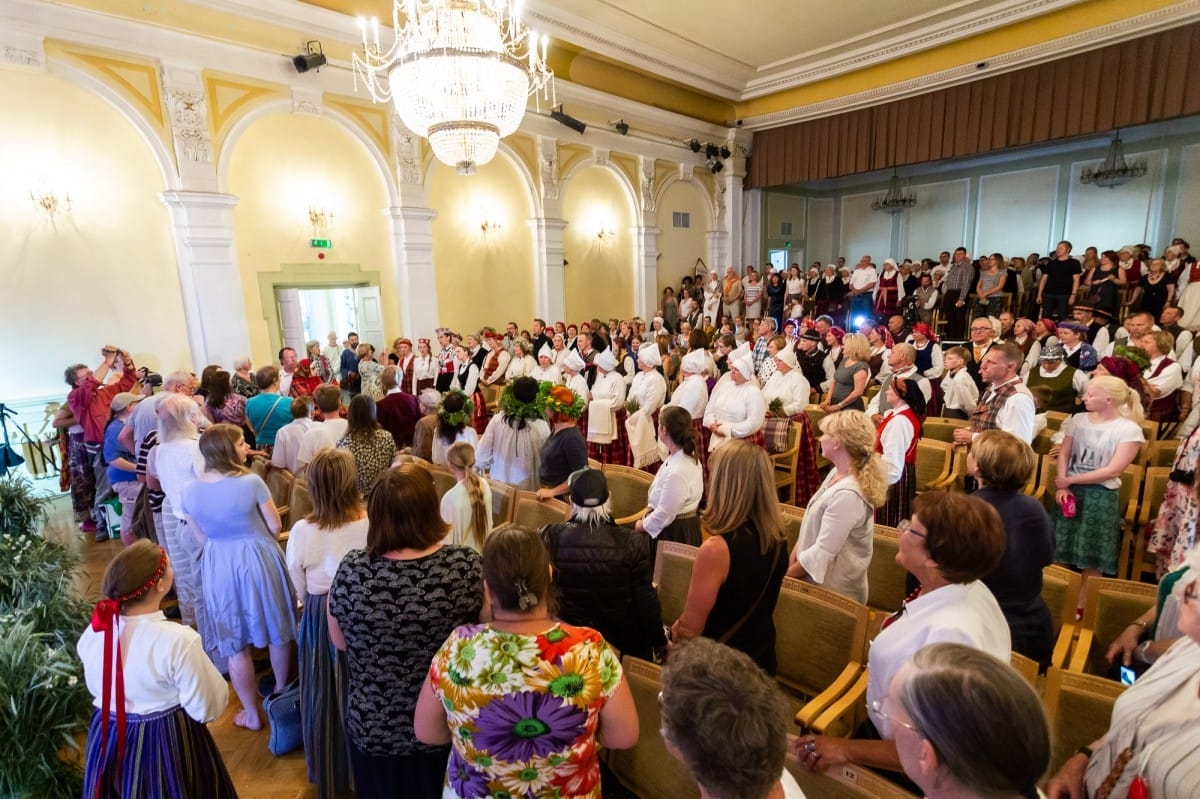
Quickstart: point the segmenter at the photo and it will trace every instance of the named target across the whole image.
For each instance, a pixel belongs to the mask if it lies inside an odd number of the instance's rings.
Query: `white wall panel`
[[[1182,237],[1191,243],[1193,253],[1200,251],[1200,143],[1182,148],[1179,172],[1179,190],[1176,202],[1174,222],[1169,229],[1159,230],[1160,238]]]
[[[837,255],[845,257],[848,265],[852,267],[864,255],[870,255],[876,264],[881,264],[883,259],[893,256],[890,251],[892,216],[872,209],[871,204],[880,193],[872,192],[864,194],[847,195],[841,199],[841,230]]]
[[[971,255],[999,252],[1007,257],[1024,256],[1031,252],[1047,253],[1053,248],[1052,229],[1060,170],[1057,166],[1007,172],[981,176],[977,209],[976,236]]]
[[[898,254],[898,259],[909,258],[916,260],[927,257],[936,259],[941,250],[952,250],[962,244],[965,234],[969,179],[926,184],[913,187],[912,191],[917,199],[917,204],[904,213],[905,236],[902,242],[902,253]]]
[[[768,195],[766,237],[767,241],[800,239],[804,237],[805,231],[806,198],[800,196],[781,194]],[[790,225],[790,232],[784,232],[784,225]]]
[[[807,262],[819,261],[823,264],[827,263],[835,258],[834,249],[834,240],[833,215],[834,205],[832,199],[809,199],[807,226],[808,230],[807,241]]]
[[[1114,189],[1108,189],[1079,183],[1079,176],[1084,168],[1095,167],[1103,158],[1073,162],[1071,166],[1071,182],[1067,208],[1065,238],[1071,241],[1079,252],[1089,245],[1104,249],[1117,249],[1122,245],[1142,242],[1152,238],[1157,228],[1156,212],[1161,203],[1159,175],[1163,158],[1163,151],[1126,153],[1127,160],[1146,159],[1148,166],[1147,174]]]

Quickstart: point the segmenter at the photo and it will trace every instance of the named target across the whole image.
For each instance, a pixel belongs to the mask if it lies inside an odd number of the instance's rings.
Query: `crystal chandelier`
[[[548,38],[527,30],[520,22],[520,0],[393,0],[394,43],[386,51],[381,47],[378,19],[367,21],[359,18],[363,49],[352,54],[356,88],[360,79],[375,102],[392,100],[403,124],[416,134],[428,139],[436,158],[468,175],[494,157],[500,140],[514,132],[522,121],[528,96],[539,92],[553,104],[553,74],[546,64]]]
[[[1110,144],[1105,160],[1095,169],[1084,169],[1080,176],[1080,183],[1099,186],[1111,189],[1146,174],[1148,166],[1145,160],[1129,162],[1124,158],[1123,145],[1118,132]]]
[[[906,193],[898,176],[894,173],[890,180],[888,190],[884,197],[874,200],[871,207],[875,210],[893,214],[899,213],[915,205],[917,201],[915,196]]]

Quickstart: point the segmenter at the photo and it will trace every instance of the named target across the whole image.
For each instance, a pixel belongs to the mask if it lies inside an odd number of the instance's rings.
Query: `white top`
[[[296,468],[292,471],[298,475],[305,470],[317,452],[326,449],[334,448],[339,440],[345,436],[348,428],[348,421],[339,417],[321,422],[313,422],[301,439],[296,459]]]
[[[753,380],[739,385],[730,379],[720,381],[713,391],[704,413],[704,427],[708,426],[715,422],[719,423],[718,430],[713,433],[710,439],[709,451],[713,452],[731,438],[746,438],[761,430],[765,423],[766,405],[761,391]]]
[[[954,373],[947,372],[941,383],[941,388],[943,392],[943,406],[947,409],[953,409],[961,411],[969,415],[973,413],[978,403],[979,395],[978,387],[967,369],[963,367]]]
[[[602,374],[597,377],[591,389],[591,402],[603,401],[610,405],[614,412],[619,408],[623,407],[626,399],[626,387],[622,375],[614,371]]]
[[[365,517],[333,529],[323,529],[306,520],[297,521],[292,527],[285,550],[286,560],[293,585],[302,602],[306,594],[317,595],[327,594],[342,558],[351,550],[366,548],[369,520]]]
[[[1095,421],[1087,411],[1070,416],[1062,425],[1064,436],[1072,439],[1067,468],[1067,476],[1083,474],[1104,467],[1112,461],[1120,444],[1130,442],[1143,443],[1145,439],[1141,426],[1130,419],[1122,417],[1106,422]],[[1101,483],[1105,488],[1119,489],[1121,481],[1118,476]]]
[[[510,354],[502,348],[501,349],[492,351],[484,358],[484,368],[480,370],[480,380],[484,383],[490,385],[500,383],[504,381],[511,359]],[[498,362],[496,368],[491,372],[490,377],[484,377],[483,375],[487,368],[493,360]]]
[[[159,481],[173,514],[182,521],[182,496],[184,487],[204,471],[204,460],[199,450],[198,439],[183,439],[159,444],[155,449],[154,475]]]
[[[883,402],[886,398],[886,384],[889,379],[901,378],[905,380],[915,380],[927,403],[932,395],[932,387],[928,379],[919,373],[915,365],[910,365],[898,371],[894,372],[885,364],[877,378],[882,387],[872,398],[866,409],[869,416],[882,413],[880,409]]]
[[[510,382],[519,377],[531,376],[537,365],[536,360],[531,356],[511,357],[504,375],[505,382]]]
[[[914,343],[909,335],[908,343],[916,349],[918,353],[923,352],[927,349],[931,352],[931,367],[923,372],[923,376],[931,380],[939,378],[943,375],[944,370],[943,353],[941,346],[928,340],[925,346],[919,346]]]
[[[559,384],[562,380],[562,375],[557,366],[552,363],[549,367],[544,368],[539,365],[535,365],[530,371],[528,376],[540,382],[549,382],[553,384]]]
[[[567,376],[563,374],[563,384],[573,391],[587,403],[591,401],[591,393],[585,377],[579,373],[572,376]]]
[[[181,706],[188,716],[200,723],[212,722],[226,709],[229,697],[228,685],[205,653],[198,633],[190,627],[167,620],[161,611],[149,614],[119,617],[119,638],[124,673],[125,712],[137,714],[150,714]],[[93,631],[89,625],[78,640],[77,651],[83,664],[86,684],[93,697],[93,706],[100,708],[103,695],[104,634]],[[115,656],[114,652],[112,696],[115,700]]]
[[[810,395],[810,386],[807,380],[799,369],[792,369],[786,374],[781,371],[777,370],[769,377],[761,389],[763,397],[768,407],[773,400],[780,399],[783,404],[783,415],[790,417],[801,414],[809,403]]]
[[[548,423],[541,419],[528,420],[523,430],[516,430],[508,423],[506,414],[500,412],[491,418],[476,447],[476,468],[488,471],[491,478],[523,490],[536,491],[539,486],[538,474],[540,466],[542,449],[551,432]]]
[[[468,364],[464,373],[460,373],[461,363],[456,361],[454,365],[454,370],[451,382],[451,387],[459,390],[468,395],[472,395],[476,389],[479,381],[480,370],[473,362]]]
[[[649,490],[647,506],[652,509],[642,520],[644,529],[654,539],[680,515],[697,513],[704,490],[703,473],[697,458],[688,456],[681,450],[666,458],[654,478]]]
[[[908,417],[899,414],[898,412],[909,407],[906,403],[902,403],[886,412],[881,420],[878,434],[882,451],[882,458],[886,466],[888,485],[895,485],[904,473],[905,456],[917,432]]]
[[[1017,386],[1017,392],[1010,396],[998,412],[996,418],[997,428],[1010,433],[1032,445],[1034,434],[1034,424],[1035,408],[1032,396],[1026,386],[1022,383]],[[985,401],[990,397],[993,389],[987,386],[981,399]],[[1003,384],[1020,380],[1015,377]]]
[[[272,466],[285,469],[295,473],[298,467],[298,457],[302,440],[313,424],[312,419],[307,418],[294,419],[277,431],[271,461]]]
[[[1143,376],[1150,385],[1158,388],[1160,392],[1155,399],[1161,399],[1180,389],[1183,384],[1182,369],[1177,362],[1168,363],[1157,376],[1152,377],[1166,356],[1160,356],[1151,360],[1150,367],[1144,371]]]
[[[703,417],[709,398],[706,378],[702,375],[689,375],[675,389],[668,404],[683,408],[695,419]]]
[[[838,480],[837,470],[832,470],[809,501],[803,517],[795,552],[798,561],[813,582],[865,604],[868,596],[867,573],[873,550],[874,510],[863,495],[856,478],[850,474]]]
[[[900,617],[877,635],[870,648],[868,659],[867,707],[870,718],[883,739],[893,738],[890,722],[876,714],[871,708],[873,702],[886,698],[889,685],[901,666],[918,650],[931,643],[954,642],[978,648],[1008,663],[1011,655],[1011,636],[1006,620],[990,590],[980,580],[967,584],[950,584],[921,595],[906,604]]]
[[[440,503],[440,516],[451,528],[445,540],[446,543],[467,546],[481,553],[471,533],[472,511],[466,484],[461,480],[443,496]],[[482,480],[481,492],[486,515],[488,529],[485,533],[485,538],[493,526],[492,503],[492,494],[490,486],[486,480]]]
[[[877,283],[878,276],[875,270],[868,268],[856,268],[851,272],[849,284],[852,289],[859,290],[865,289],[873,284]]]
[[[279,392],[280,396],[286,397],[290,395],[290,389],[294,376],[294,372],[290,373],[285,370],[281,367],[279,370]]]
[[[433,463],[442,466],[447,466],[447,453],[450,446],[460,441],[464,441],[475,447],[478,443],[478,436],[475,429],[468,423],[457,435],[453,441],[446,442],[435,427],[431,453]]]
[[[785,769],[781,778],[781,782],[784,793],[784,799],[807,799],[803,791],[789,772]]]
[[[438,363],[436,358],[432,355],[428,356],[414,355],[413,360],[413,377],[414,381],[436,379],[438,371]]]
[[[634,377],[628,389],[627,400],[636,400],[640,411],[644,412],[648,418],[663,406],[666,395],[667,385],[665,377],[655,370],[640,370]]]

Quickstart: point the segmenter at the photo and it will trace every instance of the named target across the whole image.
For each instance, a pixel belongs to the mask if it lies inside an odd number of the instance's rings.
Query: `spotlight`
[[[693,139],[688,142],[688,146],[693,153],[697,153],[700,152],[701,146],[700,141]]]
[[[710,143],[705,145],[705,156],[710,159],[713,159],[717,157],[719,153],[719,150],[716,145]]]
[[[723,162],[715,158],[709,158],[706,164],[708,168],[714,175],[723,170],[724,166]]]
[[[620,120],[615,123],[612,123],[617,131],[623,136],[628,135],[629,129],[629,125],[622,120]]]
[[[310,70],[319,68],[327,63],[326,57],[323,53],[322,45],[319,41],[314,40],[306,43],[306,52],[296,56],[291,60],[297,72],[302,74]]]
[[[550,114],[551,118],[563,125],[572,129],[581,134],[585,132],[587,126],[584,122],[564,113],[561,104],[557,109],[553,109]]]
[[[724,145],[720,147],[720,155],[722,159],[729,159],[731,156],[731,151],[728,147]]]

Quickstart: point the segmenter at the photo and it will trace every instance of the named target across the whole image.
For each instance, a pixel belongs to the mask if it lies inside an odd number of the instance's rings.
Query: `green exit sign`
[[[310,240],[310,247],[328,249],[332,247],[332,243],[331,239],[320,239],[314,238]]]

